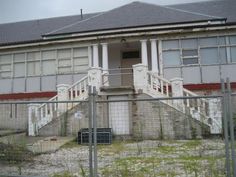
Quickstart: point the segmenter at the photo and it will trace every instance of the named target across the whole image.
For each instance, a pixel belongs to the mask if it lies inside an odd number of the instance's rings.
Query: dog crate
[[[111,144],[112,142],[112,129],[110,128],[97,128],[97,144]],[[78,144],[88,144],[89,142],[89,130],[88,128],[85,128],[81,129],[78,133]],[[92,128],[92,142],[94,142],[94,131]]]

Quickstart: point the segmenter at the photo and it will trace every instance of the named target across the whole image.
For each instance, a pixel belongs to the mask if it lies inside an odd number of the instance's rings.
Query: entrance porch
[[[94,44],[89,47],[89,59],[90,67],[97,68],[101,67],[102,71],[102,85],[107,86],[119,87],[120,86],[133,86],[133,73],[132,66],[140,63],[148,67],[148,69],[156,73],[161,74],[160,69],[160,61],[158,61],[158,47],[156,39],[152,39],[148,40],[146,39],[142,40],[130,41],[124,38],[119,41],[112,42],[106,43]]]

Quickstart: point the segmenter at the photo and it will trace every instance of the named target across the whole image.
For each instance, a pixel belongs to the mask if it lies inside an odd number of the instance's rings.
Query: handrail
[[[53,113],[58,110],[58,103],[44,103],[37,108],[37,109],[39,117],[38,118],[38,129],[39,129],[51,121],[52,121],[53,117]],[[86,97],[87,91],[88,80],[88,76],[85,76],[73,84],[67,89],[69,96],[69,100],[73,100],[78,98],[81,97],[81,99],[85,99],[83,98]],[[53,101],[58,99],[58,95],[55,95],[55,96],[49,99],[49,101]],[[57,112],[57,116],[59,116],[59,112]],[[66,108],[69,109],[69,107]],[[71,104],[74,105],[76,104]],[[61,104],[63,104],[62,102]]]
[[[148,79],[148,90],[150,94],[160,94],[168,97],[171,96],[171,92],[170,94],[171,88],[171,82],[168,80],[162,77],[157,74],[153,73],[152,71],[148,71],[147,73]],[[209,107],[209,101],[203,98],[195,100],[196,99],[187,99],[183,101],[183,106],[184,106],[182,111],[186,112],[187,109],[191,109],[196,111],[201,115],[207,118],[209,118],[208,116],[208,112],[207,108]],[[197,94],[184,88],[183,87],[183,92],[184,96],[198,96]],[[174,103],[167,102],[167,104],[169,104],[175,107],[173,104]],[[181,108],[176,108],[179,109]]]
[[[148,78],[148,85],[151,92],[161,92],[159,93],[163,94],[167,96],[170,96],[170,88],[169,90],[170,82],[166,79],[165,79],[150,71],[147,72]]]
[[[88,78],[87,74],[86,76],[82,77],[80,80],[76,82],[67,89],[69,90],[70,89],[79,83],[87,79]]]

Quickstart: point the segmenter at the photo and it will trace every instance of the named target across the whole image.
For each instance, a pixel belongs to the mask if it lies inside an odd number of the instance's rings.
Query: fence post
[[[226,168],[226,176],[229,177],[231,176],[230,167],[231,166],[230,163],[229,144],[229,140],[228,127],[227,108],[227,103],[228,105],[227,97],[225,89],[225,83],[224,79],[221,79],[221,88],[223,96],[222,100],[223,112],[223,122],[224,128],[223,126],[224,132],[225,149],[226,157],[226,162],[225,160]]]
[[[232,103],[231,92],[231,88],[229,78],[226,79],[227,85],[227,93],[228,99],[227,97],[228,101],[228,109],[227,113],[228,112],[230,133],[231,148],[232,164],[233,172],[233,176],[236,177],[236,167],[235,150],[235,142],[234,137],[235,139],[234,134],[234,126],[232,110]]]
[[[147,73],[148,69],[146,65],[142,64],[135,64],[137,65],[133,65],[133,75],[134,85],[136,93],[142,92],[146,92],[148,84],[148,77]]]
[[[94,134],[93,140],[94,138],[94,167],[93,165],[94,169],[94,176],[92,177],[97,177],[97,123],[96,108],[96,89],[97,88],[93,87],[93,100],[92,104],[93,110],[92,112],[93,116],[92,115],[93,119],[93,134],[94,132],[93,136]]]
[[[37,124],[38,119],[39,121],[39,117],[38,110],[37,110],[40,105],[41,104],[29,104],[28,107],[28,135],[31,136],[36,136],[38,133]]]
[[[89,119],[89,177],[93,177],[93,155],[92,148],[93,150],[92,143],[92,131],[93,133],[92,128],[93,124],[92,119],[93,114],[92,113],[92,106],[93,102],[92,87],[90,86],[89,85],[88,92],[89,90],[88,95],[89,95],[88,102],[88,107],[89,111],[88,109]]]
[[[69,93],[68,91],[69,85],[65,84],[60,84],[58,85],[57,86],[57,90],[58,100],[56,101],[65,101],[69,100]],[[58,112],[59,114],[65,112],[67,108],[66,107],[66,103],[58,103]]]
[[[182,97],[183,95],[183,79],[181,78],[174,78],[170,80],[171,84],[172,93],[172,97]],[[173,104],[179,109],[184,111],[184,104],[182,99],[175,99],[177,100],[173,100]]]
[[[92,87],[94,87],[97,89],[95,90],[99,92],[99,90],[102,85],[102,69],[99,67],[93,67],[89,69],[88,72],[88,85]]]

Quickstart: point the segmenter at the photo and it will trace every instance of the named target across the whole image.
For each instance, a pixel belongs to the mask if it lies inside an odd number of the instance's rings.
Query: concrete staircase
[[[39,130],[43,128],[45,126],[49,126],[55,122],[54,119],[57,119],[64,115],[79,103],[79,101],[84,100],[88,97],[88,76],[86,76],[81,79],[72,85],[71,86],[63,84],[57,86],[57,95],[47,101],[49,101],[49,103],[39,104],[35,104],[29,105],[28,114],[29,112],[28,121],[28,135],[31,136],[35,136],[39,134]],[[68,103],[64,103],[59,101],[75,101],[77,100],[78,102]]]
[[[180,78],[175,78],[170,81],[160,76],[156,73],[147,70],[147,66],[140,64],[133,66],[134,72],[134,85],[137,94],[141,92],[146,94],[154,98],[174,98],[172,99],[162,100],[162,102],[179,111],[185,114],[189,114],[194,119],[208,126],[210,129],[211,134],[221,134],[222,130],[221,111],[217,106],[217,100],[213,99],[214,100],[208,100],[204,98],[200,98],[198,95],[184,88],[183,87],[183,80]],[[185,99],[173,99],[176,97],[185,97]],[[195,99],[187,98],[189,97],[199,97]]]

